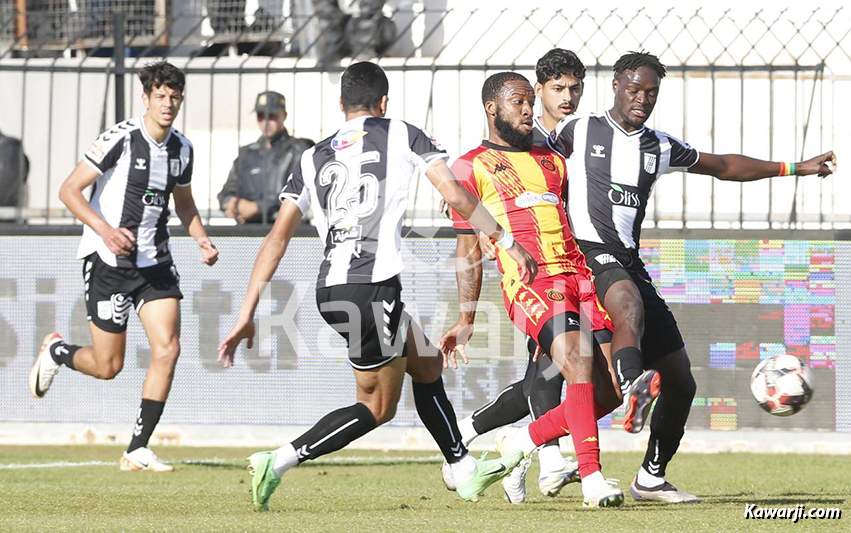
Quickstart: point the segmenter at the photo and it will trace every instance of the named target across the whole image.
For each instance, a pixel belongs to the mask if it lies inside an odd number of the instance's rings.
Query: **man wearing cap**
[[[255,106],[255,110],[261,135],[257,141],[241,148],[223,188],[218,197],[221,208],[225,215],[236,220],[240,223],[271,223],[276,216],[280,203],[278,196],[293,167],[299,162],[303,151],[314,145],[313,140],[291,137],[283,124],[287,117],[285,96],[272,90],[258,94]]]

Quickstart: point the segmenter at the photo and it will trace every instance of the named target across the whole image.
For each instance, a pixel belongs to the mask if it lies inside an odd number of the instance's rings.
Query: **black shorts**
[[[113,267],[103,262],[96,252],[85,258],[83,264],[83,275],[85,286],[85,296],[88,319],[100,329],[108,332],[119,333],[126,331],[130,309],[135,306],[137,314],[145,302],[167,298],[183,299],[179,286],[179,275],[172,262],[140,269]]]
[[[675,318],[648,274],[636,250],[604,245],[585,241],[576,241],[586,258],[587,265],[592,269],[598,297],[601,302],[605,302],[605,294],[615,282],[625,279],[631,279],[636,286],[642,298],[645,312],[645,327],[641,345],[645,366],[684,347],[684,343]]]
[[[369,370],[376,369],[387,364],[398,357],[407,357],[407,332],[410,319],[403,311],[404,305],[401,301],[401,284],[397,276],[387,280],[372,284],[349,284],[318,288],[316,292],[316,301],[321,315],[326,322],[346,340],[349,352],[348,356],[351,366],[358,370]]]

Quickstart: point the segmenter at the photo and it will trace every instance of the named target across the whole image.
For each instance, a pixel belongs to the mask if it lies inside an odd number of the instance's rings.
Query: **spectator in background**
[[[381,56],[396,41],[396,27],[393,21],[383,15],[385,0],[359,0],[357,16],[351,16],[340,9],[339,0],[313,0],[313,6],[318,24],[318,36],[316,45],[320,63],[328,63],[337,61],[346,56],[371,58]]]
[[[273,91],[259,93],[255,106],[261,137],[254,143],[241,147],[225,184],[218,196],[220,207],[227,217],[236,219],[240,223],[271,223],[275,218],[280,205],[279,195],[287,178],[300,160],[302,152],[315,144],[312,140],[291,137],[283,124],[287,117],[285,96]]]
[[[21,141],[13,137],[5,136],[0,131],[0,207],[20,207],[25,193],[25,185],[29,169],[29,161],[23,150]],[[0,213],[0,220],[14,220],[14,217],[6,217]]]

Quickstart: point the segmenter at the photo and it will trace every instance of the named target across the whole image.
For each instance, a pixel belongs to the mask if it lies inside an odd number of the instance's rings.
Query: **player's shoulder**
[[[476,160],[479,156],[485,153],[491,149],[486,146],[482,144],[468,151],[457,158],[456,161],[461,161],[472,162]]]
[[[659,143],[665,143],[669,144],[674,143],[682,145],[687,145],[687,143],[676,136],[663,131],[645,127],[645,134],[655,138]]]
[[[141,129],[141,119],[138,117],[134,117],[120,122],[113,125],[98,136],[98,140],[105,142],[115,142],[128,136],[133,132]]]

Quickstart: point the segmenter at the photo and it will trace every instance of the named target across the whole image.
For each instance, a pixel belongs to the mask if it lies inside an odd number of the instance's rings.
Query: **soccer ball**
[[[814,381],[812,372],[796,356],[786,354],[769,357],[760,362],[752,373],[750,384],[752,394],[760,406],[770,414],[778,416],[790,416],[800,411],[812,399]]]

